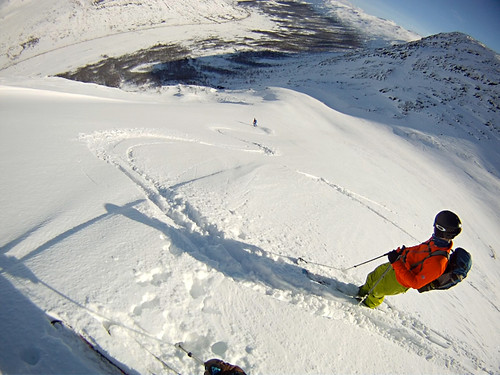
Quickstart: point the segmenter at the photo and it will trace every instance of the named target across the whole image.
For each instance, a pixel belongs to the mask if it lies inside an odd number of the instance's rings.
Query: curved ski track
[[[196,259],[209,265],[244,286],[260,291],[264,294],[297,306],[312,314],[335,320],[341,320],[376,333],[437,365],[458,373],[468,373],[480,371],[490,372],[482,360],[476,357],[466,342],[442,335],[414,317],[387,304],[381,310],[371,310],[357,305],[357,301],[338,290],[312,282],[301,273],[301,269],[292,258],[271,253],[252,245],[228,239],[224,232],[205,220],[201,214],[176,192],[175,185],[165,188],[134,163],[133,148],[155,144],[179,142],[187,142],[245,152],[255,152],[273,156],[278,153],[271,148],[230,135],[231,129],[211,128],[224,137],[230,137],[233,144],[235,139],[243,143],[241,148],[221,143],[216,144],[182,136],[162,134],[158,131],[141,129],[117,130],[97,132],[80,136],[81,140],[86,141],[89,148],[99,158],[113,165],[126,175],[165,216],[171,219],[175,226],[168,236],[175,232],[180,249],[188,253]],[[384,210],[388,208],[321,178],[297,170],[301,174],[327,184],[340,193],[365,206],[379,216],[385,218],[383,214],[366,203],[372,202]],[[354,284],[345,284],[335,279],[352,281],[347,273],[338,270],[333,281],[342,285],[344,289],[354,289]],[[468,358],[467,364],[455,358]]]

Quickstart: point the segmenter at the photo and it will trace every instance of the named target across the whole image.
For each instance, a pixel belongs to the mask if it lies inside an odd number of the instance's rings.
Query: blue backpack
[[[432,290],[445,290],[454,286],[465,279],[472,265],[472,256],[464,249],[459,247],[454,250],[449,259],[448,264],[444,272],[440,277],[419,289],[418,290],[420,293]]]

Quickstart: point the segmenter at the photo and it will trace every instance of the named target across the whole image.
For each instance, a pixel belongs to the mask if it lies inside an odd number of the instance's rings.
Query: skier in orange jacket
[[[379,306],[383,302],[385,295],[394,295],[406,292],[410,288],[418,289],[430,283],[442,275],[446,268],[450,252],[453,244],[452,239],[460,233],[462,227],[461,222],[457,215],[450,211],[441,211],[436,217],[434,223],[434,232],[431,238],[422,244],[407,248],[403,246],[388,253],[389,262],[379,266],[371,273],[367,277],[365,284],[359,288],[358,297],[362,298],[365,305],[371,308]]]

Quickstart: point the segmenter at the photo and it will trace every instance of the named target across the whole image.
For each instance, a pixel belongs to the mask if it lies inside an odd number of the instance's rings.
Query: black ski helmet
[[[438,213],[435,218],[434,225],[434,233],[437,237],[445,239],[450,240],[457,236],[462,230],[462,225],[460,219],[455,213],[445,210]]]

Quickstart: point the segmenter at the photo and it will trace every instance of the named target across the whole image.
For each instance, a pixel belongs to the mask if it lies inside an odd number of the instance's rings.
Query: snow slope
[[[182,374],[202,373],[202,368],[173,345],[181,341],[200,358],[218,357],[237,364],[252,374],[396,373],[499,373],[499,275],[496,249],[499,243],[498,178],[497,137],[479,141],[464,140],[459,126],[450,132],[446,122],[435,120],[440,108],[425,109],[416,117],[387,118],[349,105],[341,90],[320,80],[321,69],[311,63],[308,75],[299,70],[293,87],[244,87],[222,90],[198,86],[175,85],[156,90],[132,92],[45,76],[64,71],[107,51],[110,39],[89,40],[89,56],[80,49],[54,47],[38,57],[8,63],[0,73],[0,175],[1,232],[0,255],[0,332],[0,371],[7,373],[117,373],[81,345],[78,337],[50,324],[48,316],[66,321],[129,374],[169,373],[151,352]],[[403,244],[413,245],[430,237],[434,215],[441,209],[451,209],[461,216],[465,228],[454,244],[470,250],[475,265],[466,281],[450,291],[419,294],[414,291],[390,298],[378,311],[361,308],[340,291],[310,282],[302,273],[297,258],[309,259],[308,270],[329,278],[351,292],[379,262],[349,270],[343,270]],[[383,92],[363,99],[392,113]],[[128,34],[131,49],[144,42],[139,32]],[[484,116],[489,112],[475,102],[466,101]],[[433,129],[418,127],[422,117],[434,125]],[[4,14],[15,2],[6,2],[0,9]],[[224,25],[228,33],[239,20]],[[465,151],[459,159],[451,147]],[[358,88],[344,91],[350,98]],[[250,125],[255,116],[259,122],[256,128]],[[344,77],[346,85],[358,82]],[[200,3],[216,7],[224,3]]]
[[[236,7],[233,1],[227,0],[176,1],[168,0],[147,1],[137,0],[78,0],[63,2],[56,0],[41,1],[31,0],[19,2],[8,0],[1,4],[2,21],[0,27],[2,38],[0,45],[2,52],[2,64],[7,60],[22,59],[88,41],[126,34],[130,32],[152,32],[157,39],[159,32],[165,34],[174,34],[184,27],[183,37],[185,37],[186,27],[195,25],[201,31],[205,26],[232,21],[232,24],[238,24],[237,20],[242,20],[249,17],[249,13],[243,9]],[[133,46],[129,39],[135,39],[136,45],[150,45],[151,39],[147,37],[141,38],[128,38],[129,44],[120,47],[130,50]],[[109,54],[114,51],[98,51]],[[170,28],[167,33],[165,27]]]

